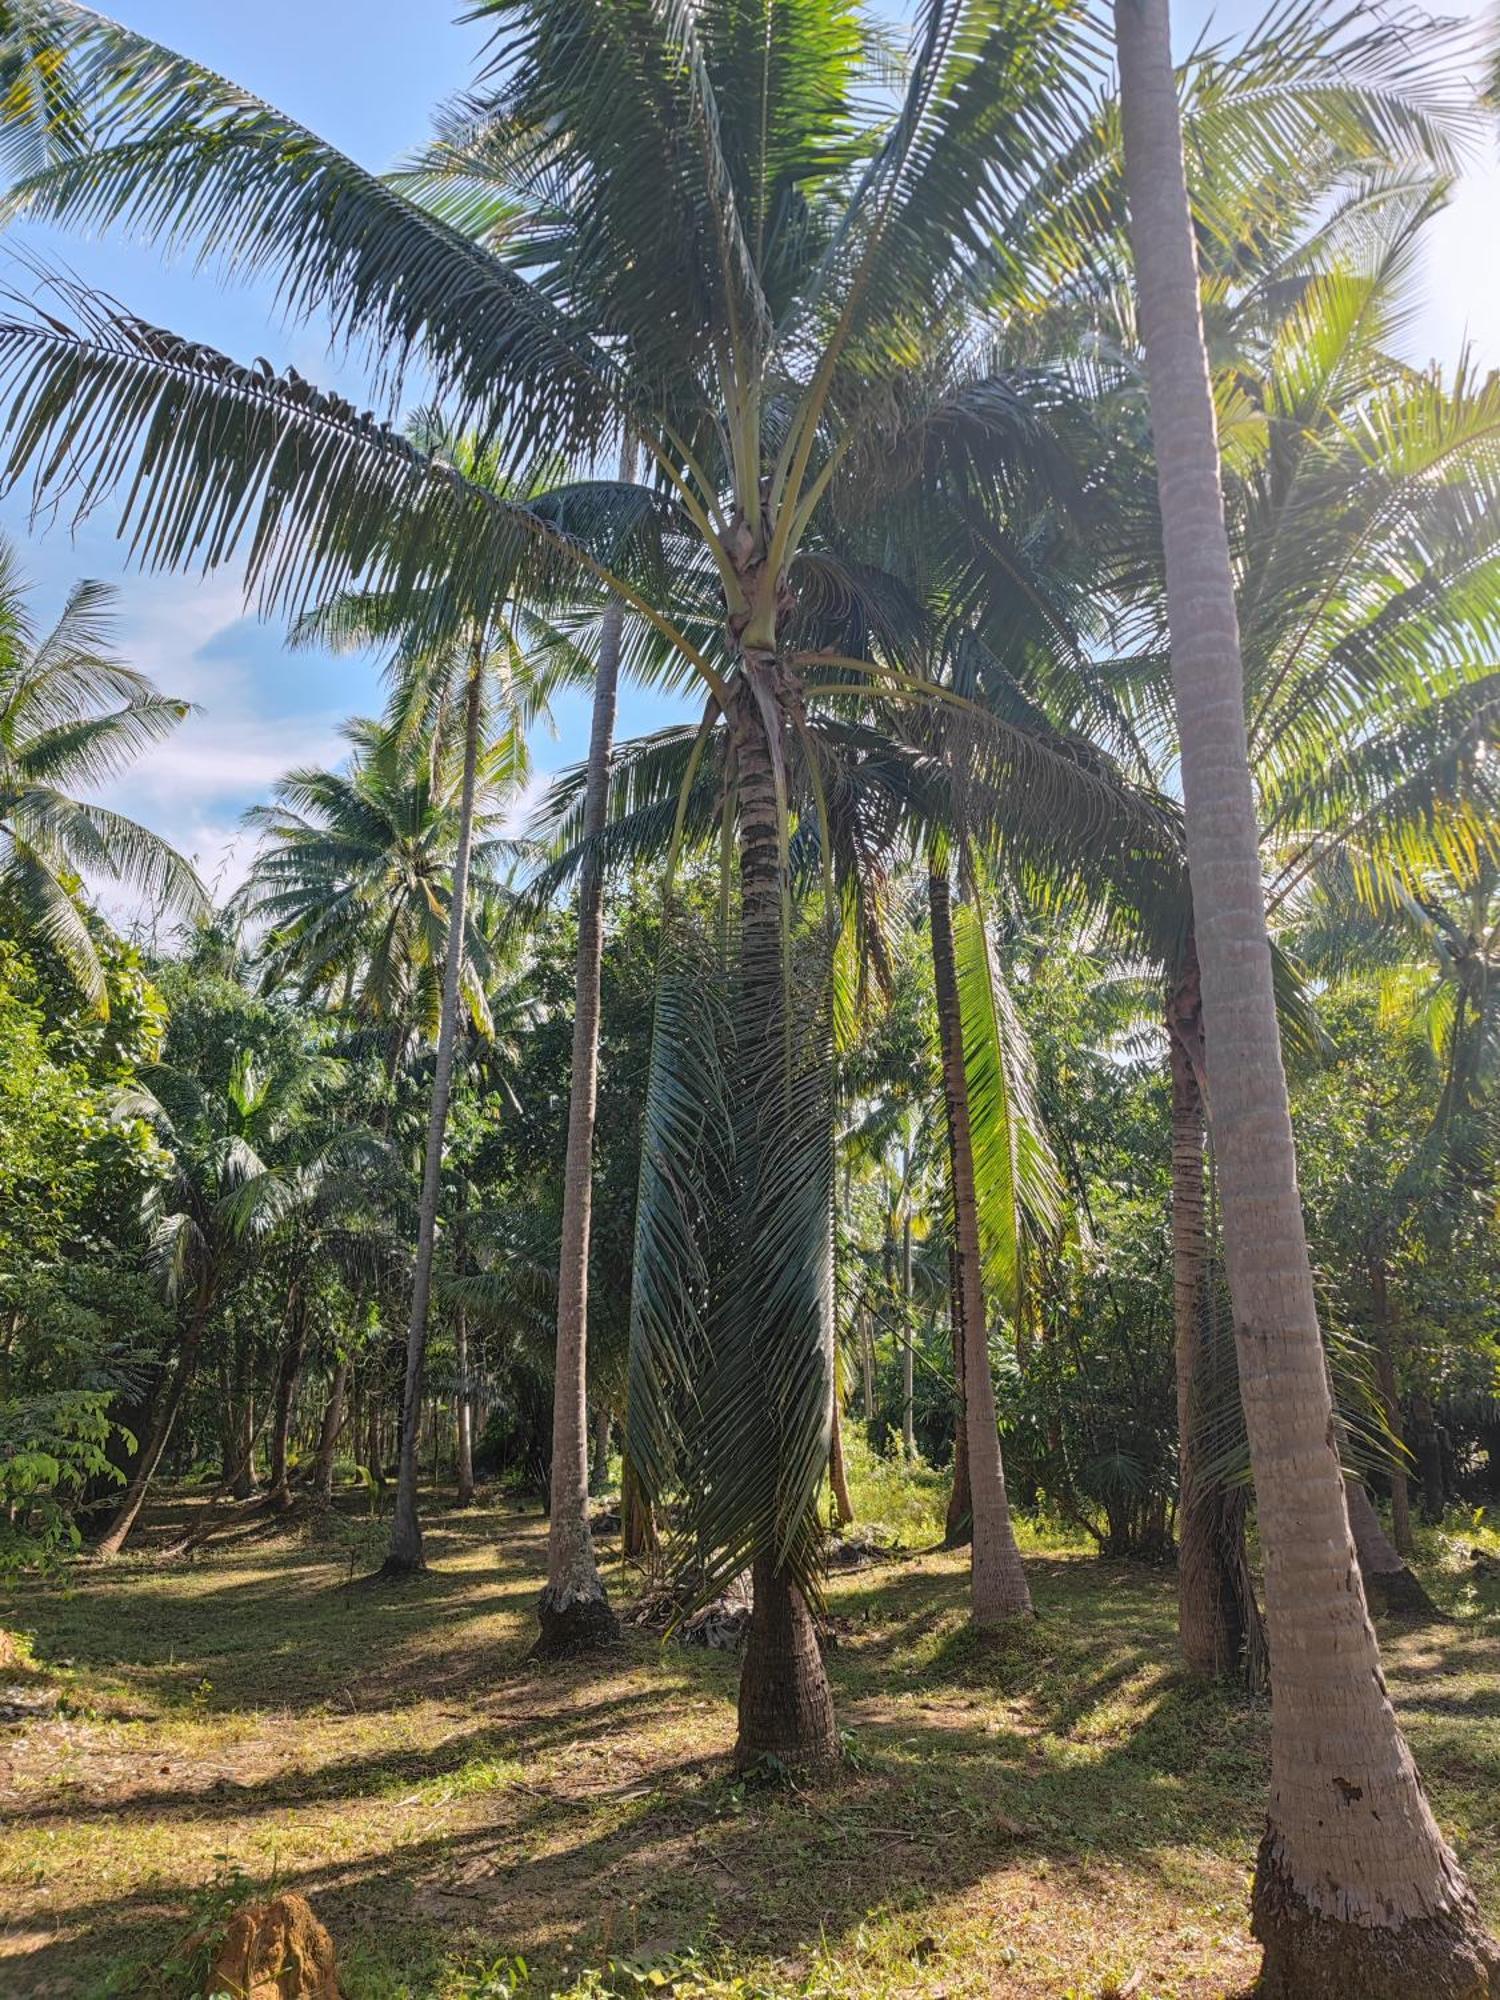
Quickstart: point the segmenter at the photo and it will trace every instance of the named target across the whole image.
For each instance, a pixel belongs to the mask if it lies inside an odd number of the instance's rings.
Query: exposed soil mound
[[[271,1901],[242,1910],[231,1921],[223,1944],[216,1955],[204,1990],[211,1994],[228,1993],[236,2000],[340,2000],[332,1938],[303,1897],[287,1893]]]

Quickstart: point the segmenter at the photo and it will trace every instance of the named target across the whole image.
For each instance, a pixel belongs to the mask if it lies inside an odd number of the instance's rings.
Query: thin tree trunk
[[[438,1041],[429,1115],[407,1344],[396,1493],[385,1573],[400,1576],[426,1567],[417,1508],[417,1443],[422,1411],[422,1388],[443,1156],[457,1032],[474,805],[482,709],[482,661],[477,641],[466,690],[463,768],[458,839],[453,871]]]
[[[914,1431],[914,1379],[913,1272],[912,1219],[909,1195],[903,1220],[901,1273],[905,1306],[901,1358],[902,1408],[902,1445],[904,1461],[911,1464],[916,1454]]]
[[[1429,1524],[1440,1524],[1446,1508],[1441,1444],[1430,1398],[1424,1390],[1412,1396],[1412,1411],[1415,1454],[1421,1481],[1423,1514]]]
[[[969,1099],[952,924],[950,886],[946,870],[929,870],[929,909],[943,1086],[948,1128],[951,1199],[963,1340],[963,1381],[971,1512],[971,1617],[976,1628],[989,1630],[1033,1611],[1008,1504],[989,1355]]]
[[[459,1507],[467,1507],[473,1502],[475,1488],[473,1465],[473,1404],[470,1377],[470,1352],[467,1313],[460,1304],[455,1311],[455,1349],[458,1380],[456,1418],[456,1502]]]
[[[120,1505],[94,1553],[108,1560],[120,1554],[134,1529],[186,1395],[195,1374],[210,1304],[208,1291],[200,1290],[169,1384],[154,1411],[152,1425]]]
[[[849,1492],[843,1446],[843,1430],[840,1398],[836,1389],[833,1400],[830,1440],[829,1472],[834,1524],[839,1530],[852,1523],[855,1517],[852,1498]]]
[[[605,827],[623,621],[623,603],[612,599],[602,617],[585,785],[583,835],[587,844],[578,887],[574,1027],[561,1225],[548,1546],[548,1576],[538,1604],[538,1653],[554,1657],[607,1645],[618,1639],[619,1627],[598,1572],[590,1527],[587,1416],[588,1285],[591,1234],[593,1146],[597,1104],[603,939],[602,865],[594,845]],[[621,479],[628,482],[635,477],[635,443],[628,436],[622,450]]]
[[[832,1697],[811,1614],[801,1590],[769,1550],[762,1550],[752,1562],[753,1608],[740,1683],[735,1765],[743,1771],[772,1756],[784,1765],[812,1772],[833,1766],[839,1753]],[[745,685],[733,723],[739,806],[741,910],[741,998],[746,1034],[778,1040],[783,1029],[783,868],[771,747],[753,691]],[[829,1325],[827,1359],[830,1408],[833,1388],[832,1329]]]
[[[621,1498],[621,1531],[623,1556],[632,1562],[643,1563],[656,1553],[659,1543],[651,1505],[627,1452],[622,1459]]]
[[[291,1305],[288,1336],[278,1369],[274,1398],[269,1458],[269,1485],[264,1505],[275,1511],[284,1511],[292,1505],[288,1472],[290,1432],[293,1404],[304,1358],[306,1335],[306,1309],[299,1282]]]
[[[1479,2000],[1500,1964],[1457,1862],[1438,1830],[1387,1695],[1350,1533],[1301,1207],[1268,948],[1258,830],[1244,715],[1244,684],[1166,0],[1115,0],[1127,187],[1160,487],[1171,647],[1226,1260],[1264,1559],[1274,1693],[1270,1814],[1257,1865],[1252,1922],[1264,1949],[1263,1992],[1274,1999]]]
[[[1376,1259],[1370,1274],[1375,1323],[1377,1376],[1389,1430],[1399,1452],[1391,1473],[1392,1503],[1392,1537],[1396,1550],[1405,1559],[1416,1553],[1410,1518],[1409,1483],[1405,1469],[1403,1425],[1395,1362],[1393,1321],[1389,1300],[1388,1276],[1384,1260]]]
[[[344,1408],[352,1364],[349,1356],[340,1356],[336,1365],[322,1419],[315,1461],[312,1488],[315,1498],[326,1505],[331,1501],[337,1443],[343,1426]]]
[[[873,1423],[875,1415],[875,1377],[873,1343],[868,1308],[860,1308],[860,1351],[862,1378],[863,1420],[867,1426]]]
[[[590,1478],[591,1488],[597,1490],[607,1484],[612,1426],[612,1418],[608,1404],[601,1401],[595,1410],[593,1428],[593,1452]]]
[[[1168,998],[1167,1019],[1172,1101],[1172,1232],[1179,1467],[1179,1644],[1187,1672],[1200,1677],[1226,1679],[1240,1674],[1256,1691],[1264,1684],[1267,1639],[1254,1593],[1245,1540],[1246,1496],[1200,1477],[1196,1439],[1202,1366],[1208,1331],[1210,1245],[1205,1213],[1203,1055],[1200,979],[1195,940],[1190,932],[1180,976]]]

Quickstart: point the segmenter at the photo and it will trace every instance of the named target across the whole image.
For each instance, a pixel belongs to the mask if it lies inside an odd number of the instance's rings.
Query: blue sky
[[[147,821],[196,858],[206,877],[231,887],[243,871],[249,846],[238,828],[240,815],[289,765],[336,758],[340,720],[379,704],[374,662],[287,654],[279,632],[244,616],[237,577],[224,571],[206,579],[128,575],[106,518],[74,533],[64,524],[33,532],[20,496],[0,502],[0,527],[20,543],[43,610],[57,606],[70,580],[83,574],[120,580],[122,649],[167,690],[201,707],[173,741],[110,792],[111,802]],[[483,37],[481,27],[452,23],[455,0],[254,0],[254,4],[209,9],[199,0],[116,0],[108,12],[233,78],[374,168],[386,167],[423,140],[431,107],[468,80]],[[117,297],[139,314],[249,361],[259,355],[360,397],[359,380],[330,364],[317,328],[280,325],[267,291],[225,287],[128,245],[65,240],[28,228],[14,239]],[[1500,366],[1500,170],[1491,147],[1432,230],[1422,282],[1423,303],[1405,342],[1412,360],[1453,359],[1467,336],[1485,366]],[[1258,0],[1232,0],[1215,8],[1192,0],[1175,8],[1178,49],[1186,50],[1211,13],[1218,33],[1242,31],[1261,17]],[[541,736],[534,747],[539,770],[555,769],[581,755],[586,735],[585,701],[579,696],[560,703],[555,736]],[[626,690],[621,711],[622,732],[651,727],[666,715],[660,698]],[[1451,10],[1483,16],[1488,0],[1449,0]],[[25,284],[25,274],[8,271],[3,282]]]

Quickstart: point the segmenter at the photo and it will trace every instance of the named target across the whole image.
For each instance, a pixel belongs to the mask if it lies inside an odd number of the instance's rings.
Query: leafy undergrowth
[[[830,1594],[841,1640],[831,1661],[850,1752],[840,1780],[817,1794],[731,1781],[735,1663],[632,1636],[607,1660],[544,1669],[526,1661],[544,1546],[539,1518],[505,1506],[431,1517],[428,1576],[399,1587],[356,1584],[367,1534],[353,1517],[309,1539],[257,1529],[175,1566],[143,1557],[105,1569],[81,1566],[0,1606],[60,1696],[49,1713],[0,1728],[0,1990],[9,1996],[175,1995],[186,1979],[164,1963],[174,1942],[254,1891],[292,1887],[307,1895],[338,1941],[349,2000],[513,2000],[667,1992],[748,2000],[1107,1996],[1220,1996],[1242,1991],[1254,1969],[1244,1902],[1265,1784],[1265,1707],[1184,1688],[1173,1670],[1171,1577],[1048,1546],[1030,1551],[1039,1623],[1007,1643],[981,1647],[964,1629],[964,1557],[924,1554],[837,1577]],[[1500,1587],[1465,1570],[1465,1537],[1428,1551],[1453,1623],[1389,1637],[1391,1680],[1435,1799],[1492,1916],[1500,1919]],[[157,1516],[157,1535],[181,1529],[199,1502],[182,1499]]]

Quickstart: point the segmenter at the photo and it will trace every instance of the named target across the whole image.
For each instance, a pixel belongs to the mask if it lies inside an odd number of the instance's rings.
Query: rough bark
[[[761,1551],[752,1563],[754,1600],[740,1684],[736,1768],[747,1769],[771,1757],[787,1767],[815,1773],[836,1763],[839,1753],[832,1698],[809,1609],[795,1582],[777,1565],[773,1551]],[[733,720],[738,787],[741,906],[741,991],[747,1035],[780,1039],[783,1019],[783,869],[771,748],[757,703],[747,686]],[[775,686],[776,663],[767,660],[754,666]],[[828,1387],[832,1396],[832,1330],[829,1326]]]
[[[349,1356],[341,1356],[336,1364],[322,1418],[312,1480],[312,1490],[316,1499],[325,1504],[331,1502],[334,1469],[338,1440],[343,1427],[345,1405],[352,1364]]]
[[[591,1487],[597,1490],[606,1484],[608,1476],[612,1423],[611,1413],[608,1405],[601,1401],[595,1411],[593,1430],[593,1459],[590,1477]]]
[[[1437,1828],[1388,1698],[1350,1533],[1302,1214],[1268,950],[1258,832],[1245,726],[1243,675],[1166,0],[1115,0],[1127,188],[1160,488],[1170,635],[1226,1261],[1265,1565],[1273,1682],[1272,1783],[1267,1836],[1260,1851],[1253,1911],[1268,1993],[1392,2000],[1398,1995],[1482,1996],[1498,1963],[1460,1868]]]
[[[597,1569],[590,1524],[587,1413],[587,1321],[603,940],[603,873],[593,844],[605,826],[624,606],[613,599],[602,617],[586,774],[583,831],[586,847],[578,888],[574,1026],[561,1229],[548,1544],[548,1576],[538,1608],[542,1653],[570,1653],[615,1640],[619,1629]],[[622,454],[621,478],[630,481],[635,473],[635,443],[628,439]]]
[[[482,664],[476,644],[465,697],[464,754],[458,839],[454,862],[437,1049],[429,1113],[407,1343],[396,1492],[388,1553],[383,1568],[387,1575],[404,1575],[426,1567],[417,1505],[417,1444],[422,1412],[422,1390],[442,1166],[458,1021],[474,803],[482,708]]]
[[[740,1683],[735,1768],[743,1772],[774,1761],[791,1772],[815,1776],[832,1768],[838,1761],[839,1749],[831,1691],[821,1658],[815,1625],[802,1594],[766,1553],[753,1561],[753,1607]]]
[[[968,1545],[972,1530],[972,1505],[968,1465],[967,1414],[964,1390],[964,1328],[962,1298],[957,1251],[950,1246],[949,1269],[950,1317],[955,1393],[953,1472],[945,1520],[944,1547],[955,1548]]]
[[[206,1290],[199,1290],[171,1377],[153,1412],[151,1428],[134,1467],[121,1503],[94,1552],[100,1557],[108,1560],[120,1554],[136,1525],[188,1389],[195,1375],[211,1299]]]
[[[1199,1475],[1198,1398],[1208,1321],[1209,1241],[1205,1210],[1203,1056],[1200,978],[1192,934],[1180,974],[1168,998],[1167,1016],[1172,1102],[1172,1232],[1179,1466],[1179,1643],[1186,1671],[1199,1678],[1220,1679],[1242,1676],[1253,1689],[1264,1685],[1267,1643],[1250,1572],[1245,1536],[1246,1497]]]
[[[946,871],[929,871],[929,910],[942,1073],[949,1142],[950,1190],[963,1332],[964,1398],[971,1513],[971,1618],[978,1629],[992,1628],[1032,1613],[1030,1594],[1013,1529],[1004,1475],[990,1362],[969,1101],[952,927],[950,886]]]

